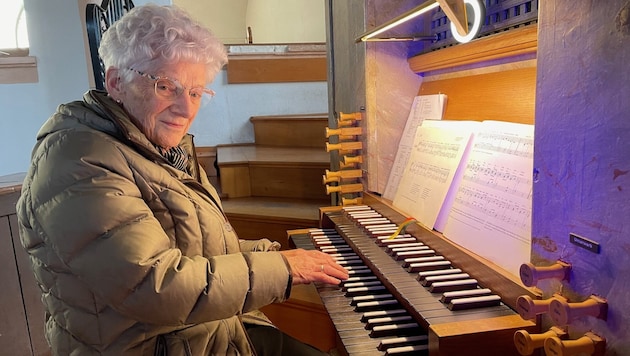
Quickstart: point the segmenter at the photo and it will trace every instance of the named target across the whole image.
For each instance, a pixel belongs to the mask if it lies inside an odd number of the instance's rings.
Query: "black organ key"
[[[351,276],[360,276],[371,275],[372,271],[366,266],[343,266],[347,271],[350,277]]]
[[[391,317],[396,316],[403,315],[407,314],[407,311],[403,309],[391,309],[389,310],[383,310],[369,311],[362,314],[361,318],[361,322],[366,322],[370,319],[382,317]]]
[[[470,297],[466,298],[452,299],[448,305],[448,310],[461,310],[470,309],[500,305],[501,301],[500,296],[496,295],[485,295],[487,296]]]
[[[451,302],[452,299],[464,298],[480,296],[488,295],[492,294],[492,290],[485,288],[479,288],[477,289],[473,289],[456,291],[448,292],[443,293],[442,297],[441,297],[440,301],[447,304]]]
[[[392,295],[387,293],[385,294],[381,293],[381,294],[368,295],[364,295],[352,297],[351,302],[350,300],[350,305],[355,306],[356,306],[360,303],[367,302],[371,302],[385,300],[395,300]]]
[[[412,243],[418,241],[413,237],[399,237],[392,239],[386,236],[383,236],[376,239],[376,243],[380,246],[385,247],[389,247],[400,244],[407,243]]]
[[[357,303],[354,310],[357,312],[363,312],[368,311],[388,309],[393,309],[401,307],[395,299],[387,299],[389,300],[375,301],[361,302]]]
[[[399,335],[401,336],[419,334],[422,330],[419,324],[415,322],[410,322],[408,323],[394,324],[374,326],[371,330],[370,337],[375,337],[394,336]]]
[[[419,257],[407,258],[403,260],[403,268],[406,268],[411,266],[409,265],[415,264],[433,262],[437,262],[445,260],[446,259],[442,256],[429,256],[425,257]]]
[[[410,346],[406,346],[391,348],[386,350],[385,355],[388,356],[413,356],[428,355],[428,351],[429,349],[428,345],[412,345]]]
[[[406,248],[424,248],[428,249],[430,248],[423,243],[421,242],[411,242],[413,243],[395,244],[397,245],[387,246],[385,249],[386,252],[391,255],[399,249]]]
[[[341,286],[345,286],[349,283],[362,282],[374,281],[378,281],[377,277],[373,275],[367,275],[365,276],[360,276],[350,277],[347,279],[341,282]]]
[[[400,347],[404,346],[425,345],[425,347],[428,343],[428,335],[416,335],[414,336],[410,336],[391,338],[385,339],[380,342],[377,348],[380,351],[385,351],[392,348]]]
[[[402,322],[406,323],[413,322],[413,318],[409,315],[399,315],[401,316],[396,316],[384,317],[368,319],[364,329],[371,330],[376,326],[392,324],[398,324]]]
[[[372,295],[376,293],[383,293],[387,292],[387,289],[382,285],[376,285],[378,286],[365,287],[361,287],[347,288],[344,294],[348,297],[360,296],[367,295]]]
[[[413,263],[409,265],[409,266],[405,268],[408,272],[413,273],[417,272],[434,270],[443,269],[447,269],[451,267],[450,261],[443,260],[441,261],[437,261],[418,263]]]
[[[355,259],[342,259],[336,260],[337,263],[342,266],[353,265],[363,265],[363,261],[359,258],[358,257]]]
[[[393,226],[394,227],[388,227],[368,228],[366,232],[367,233],[369,237],[375,238],[383,236],[391,236],[395,233],[397,232],[397,227]]]
[[[461,290],[468,289],[473,289],[478,287],[476,279],[464,279],[462,280],[449,281],[437,282],[433,283],[428,289],[431,293],[441,293],[451,291]]]
[[[454,268],[450,268],[452,269],[443,269],[427,271],[418,272],[417,280],[419,281],[423,281],[426,277],[439,275],[456,274],[464,272],[460,269]]]
[[[458,274],[452,274],[432,276],[426,277],[421,283],[423,286],[428,287],[432,286],[433,283],[438,282],[457,280],[467,279],[470,278],[470,275],[466,273],[460,273]]]
[[[352,282],[348,283],[348,282],[344,283],[342,289],[344,291],[350,288],[364,287],[377,286],[382,285],[381,281],[376,280],[374,281],[362,281]]]
[[[320,248],[321,251],[325,253],[334,253],[351,252],[352,250],[352,248],[346,245],[344,246],[339,246],[341,247],[333,246],[325,246]]]
[[[331,254],[330,256],[336,261],[353,261],[357,260],[361,261],[361,259],[358,255],[354,254]]]
[[[421,250],[401,251],[397,252],[394,256],[396,260],[404,260],[408,258],[415,258],[425,256],[431,256],[435,255],[435,251],[430,249],[419,249]]]

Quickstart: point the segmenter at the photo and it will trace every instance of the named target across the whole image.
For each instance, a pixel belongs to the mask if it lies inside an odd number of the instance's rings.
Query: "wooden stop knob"
[[[517,297],[516,309],[520,316],[525,320],[534,319],[537,315],[549,312],[550,304],[553,299],[557,298],[566,299],[560,295],[554,294],[551,298],[543,300],[536,300],[527,295]]]
[[[363,161],[362,156],[344,156],[343,158],[343,162],[347,164],[354,163],[362,163]]]
[[[361,205],[362,203],[362,198],[360,197],[352,198],[348,198],[342,197],[342,204],[343,206],[356,205]]]
[[[339,117],[337,118],[341,121],[352,120],[360,120],[362,119],[362,115],[361,112],[347,113],[339,112]]]
[[[562,340],[557,337],[551,337],[545,340],[544,345],[544,349],[547,356],[569,356],[581,354],[586,354],[591,355],[604,353],[602,352],[605,348],[605,340],[602,338],[592,333],[588,332],[581,338],[574,340]]]
[[[520,268],[519,273],[522,283],[526,286],[531,287],[535,286],[539,280],[552,278],[560,280],[569,280],[571,265],[561,261],[557,261],[556,263],[550,266],[534,266],[533,264],[529,263],[522,264]]]
[[[585,316],[590,316],[605,320],[607,319],[607,304],[606,300],[600,297],[593,295],[583,302],[569,303],[565,300],[557,299],[552,300],[549,306],[549,314],[553,321],[557,325],[567,325],[577,318]]]
[[[514,344],[519,354],[524,355],[529,355],[533,354],[536,349],[544,347],[545,340],[551,337],[557,337],[562,339],[566,338],[567,334],[564,330],[556,327],[551,327],[547,332],[539,334],[531,334],[525,330],[518,330],[514,335]]]

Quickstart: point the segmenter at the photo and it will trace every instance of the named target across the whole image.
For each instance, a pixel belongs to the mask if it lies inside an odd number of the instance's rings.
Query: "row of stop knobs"
[[[349,113],[340,112],[338,116],[336,129],[326,128],[326,138],[336,137],[336,143],[326,142],[326,148],[327,152],[337,151],[340,157],[339,164],[339,171],[334,171],[326,170],[323,179],[323,183],[326,187],[326,194],[337,193],[342,194],[343,205],[348,205],[360,203],[360,194],[363,190],[363,185],[360,181],[363,176],[363,170],[360,168],[363,161],[362,153],[363,145],[360,138],[363,133],[362,128],[358,126],[363,117],[361,112]],[[356,196],[351,199],[348,194]]]
[[[554,294],[550,298],[542,300],[534,299],[527,295],[518,297],[516,305],[517,311],[523,319],[535,319],[540,315],[547,313],[554,325],[544,333],[538,334],[531,334],[524,330],[517,331],[514,336],[514,343],[520,355],[530,355],[540,348],[544,348],[546,356],[595,355],[605,355],[605,339],[592,332],[587,332],[577,339],[569,339],[568,326],[579,318],[589,317],[606,320],[608,311],[608,305],[606,300],[600,296],[592,295],[580,302],[571,302],[561,294]],[[539,281],[546,279],[555,279],[561,281],[569,281],[571,265],[562,261],[558,261],[550,266],[538,267],[530,263],[523,264],[520,268],[520,279],[526,287],[535,287]]]

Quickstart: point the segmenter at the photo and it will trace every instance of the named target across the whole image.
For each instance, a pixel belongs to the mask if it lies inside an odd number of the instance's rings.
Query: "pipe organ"
[[[568,14],[572,6],[553,2],[537,9],[543,22],[517,26],[509,31],[487,35],[471,42],[408,57],[406,45],[366,44],[340,55],[354,45],[333,32],[331,39],[334,56],[332,61],[334,113],[325,135],[330,141],[327,148],[335,160],[322,179],[336,206],[321,209],[321,226],[302,236],[292,237],[297,246],[319,249],[332,255],[351,272],[351,279],[338,287],[317,286],[321,297],[333,320],[345,352],[349,354],[506,355],[613,355],[630,353],[630,336],[620,325],[628,322],[620,308],[628,304],[623,297],[628,289],[597,275],[588,268],[592,264],[608,266],[612,271],[628,264],[610,252],[607,259],[597,242],[587,239],[535,235],[547,225],[540,211],[553,215],[543,201],[562,202],[549,187],[561,188],[562,182],[548,183],[554,168],[544,165],[554,159],[553,142],[570,138],[563,137],[547,140],[544,129],[556,129],[551,123],[563,116],[546,114],[554,104],[549,97],[561,102],[570,98],[563,85],[550,82],[547,65],[559,72],[570,71],[566,58],[557,66],[558,50],[548,45],[568,33]],[[470,249],[463,248],[441,233],[409,221],[409,214],[381,196],[403,124],[414,96],[440,93],[449,96],[443,120],[498,120],[536,125],[531,259],[523,260],[519,273],[511,273]],[[332,4],[332,23],[339,27],[339,14],[352,14],[365,8],[367,21],[377,22],[381,13],[352,2],[346,4]],[[596,19],[579,17],[571,25],[603,23],[603,14],[617,21],[625,9],[620,1],[608,5]],[[349,22],[342,28],[356,34],[366,24]],[[563,113],[571,113],[578,104],[562,106]],[[393,8],[373,5],[385,14]],[[621,58],[615,67],[625,74]],[[574,5],[582,9],[587,6],[581,1]],[[616,49],[617,43],[611,40],[608,45]],[[563,152],[572,152],[569,142]],[[602,24],[611,34],[617,31]],[[536,189],[552,195],[544,197]],[[594,56],[607,57],[595,50]],[[610,294],[611,282],[616,293]]]

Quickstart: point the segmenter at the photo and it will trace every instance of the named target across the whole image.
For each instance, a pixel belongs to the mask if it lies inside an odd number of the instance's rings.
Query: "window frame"
[[[0,84],[34,83],[38,83],[37,62],[35,57],[29,55],[30,47],[24,48],[0,48]],[[22,0],[22,7],[24,6],[24,2]],[[23,9],[22,11],[18,14],[23,14]],[[27,21],[25,17],[23,21]],[[27,25],[27,32],[28,30],[28,23]]]

